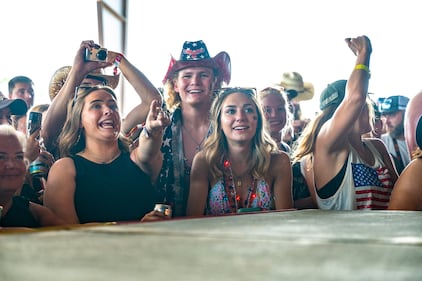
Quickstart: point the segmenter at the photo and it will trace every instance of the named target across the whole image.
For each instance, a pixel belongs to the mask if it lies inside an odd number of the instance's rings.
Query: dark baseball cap
[[[27,111],[27,106],[25,101],[21,99],[9,99],[5,98],[1,100],[0,101],[0,110],[2,110],[6,108],[9,108],[10,109],[11,115],[25,115]]]
[[[381,116],[381,114],[379,110],[379,105],[374,100],[370,99],[369,99],[372,106],[374,110],[374,113],[376,118],[380,118]]]
[[[339,80],[327,85],[327,86],[322,92],[320,96],[320,109],[323,110],[329,106],[332,105],[339,105],[342,101],[344,99],[347,81],[348,80]]]
[[[393,113],[401,110],[405,110],[409,101],[409,98],[399,95],[394,95],[396,96],[391,96],[382,100],[382,101],[379,105],[379,111],[383,114]]]

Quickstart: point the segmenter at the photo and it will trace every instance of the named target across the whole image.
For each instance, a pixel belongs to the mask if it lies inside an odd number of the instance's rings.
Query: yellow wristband
[[[358,64],[355,66],[355,70],[363,70],[367,72],[369,76],[369,78],[371,77],[371,73],[369,67],[363,64]]]

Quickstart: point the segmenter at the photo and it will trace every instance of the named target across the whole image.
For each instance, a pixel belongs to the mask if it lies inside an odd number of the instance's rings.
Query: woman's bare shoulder
[[[290,157],[286,152],[280,151],[279,152],[273,153],[271,155],[271,160],[270,167],[272,168],[279,169],[276,167],[290,167],[291,169],[291,162]]]
[[[70,166],[74,166],[74,162],[72,158],[68,157],[64,157],[55,161],[52,167],[55,167],[66,168]]]
[[[49,174],[49,178],[56,174],[61,176],[70,175],[75,175],[76,171],[75,166],[73,159],[68,157],[64,157],[59,159],[51,166]]]

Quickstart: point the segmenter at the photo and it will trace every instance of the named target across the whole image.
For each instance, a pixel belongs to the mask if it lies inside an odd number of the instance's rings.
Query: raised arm
[[[168,115],[160,109],[160,101],[154,100],[151,104],[144,128],[139,138],[139,144],[131,153],[131,159],[146,173],[150,175],[152,182],[155,182],[158,176],[162,166],[162,162],[163,158],[160,150],[162,143],[162,139],[164,128],[169,125],[170,119]]]
[[[337,153],[338,151],[343,149],[347,142],[343,141],[348,138],[349,133],[352,129],[362,110],[366,103],[369,81],[369,65],[372,49],[370,41],[366,36],[361,36],[356,38],[347,38],[346,41],[349,47],[356,56],[356,62],[347,83],[345,97],[336,110],[332,118],[325,123],[318,135],[318,143],[323,144],[323,145],[317,147],[324,149],[324,146],[328,151],[328,153]],[[368,70],[364,70],[366,66]]]
[[[119,69],[120,68],[121,72],[127,80],[133,87],[139,96],[141,101],[137,106],[132,109],[124,119],[122,126],[122,132],[125,134],[129,132],[133,127],[144,122],[149,111],[150,106],[153,100],[157,100],[162,102],[162,96],[158,90],[139,69],[134,66],[124,55],[121,58]]]
[[[94,41],[88,40],[81,43],[74,59],[73,65],[63,86],[53,100],[47,112],[40,135],[43,137],[44,143],[48,151],[53,152],[57,149],[57,145],[56,141],[64,125],[66,119],[68,102],[74,98],[75,88],[80,85],[88,73],[96,69],[111,66],[112,62],[99,62],[85,61],[85,53],[86,48],[90,48],[95,46]]]
[[[356,61],[348,81],[337,81],[332,85],[327,86],[325,94],[333,92],[326,97],[328,103],[331,98],[335,97],[341,103],[336,107],[332,116],[322,125],[320,130],[316,137],[313,152],[313,174],[315,186],[319,189],[328,183],[334,176],[338,174],[348,158],[351,144],[356,148],[362,149],[362,135],[365,130],[369,130],[370,124],[367,103],[368,84],[370,75],[369,70],[369,62],[372,49],[369,39],[365,36],[345,40],[356,57]],[[323,113],[327,115],[335,109],[326,106]]]

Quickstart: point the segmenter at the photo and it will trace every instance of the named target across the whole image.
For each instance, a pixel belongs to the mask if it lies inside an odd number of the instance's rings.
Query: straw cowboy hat
[[[312,99],[314,94],[314,88],[313,84],[308,82],[304,82],[302,77],[299,73],[295,72],[285,72],[283,74],[281,82],[276,85],[283,88],[287,93],[289,99],[297,102]]]
[[[72,66],[64,66],[55,71],[50,81],[49,88],[49,93],[51,102],[63,86],[68,76]],[[86,78],[89,78],[101,81],[104,83],[102,84],[109,86],[114,89],[116,88],[119,82],[120,75],[107,75],[103,73],[105,71],[102,69],[96,69],[88,74]]]
[[[212,69],[216,72],[217,78],[217,86],[222,82],[229,84],[231,77],[231,63],[229,55],[224,51],[217,54],[215,57],[211,58],[209,54],[206,45],[201,39],[200,41],[185,41],[179,60],[177,60],[172,56],[169,64],[167,72],[162,82],[165,84],[167,80],[172,79],[177,72],[185,68],[192,67],[207,67]]]

